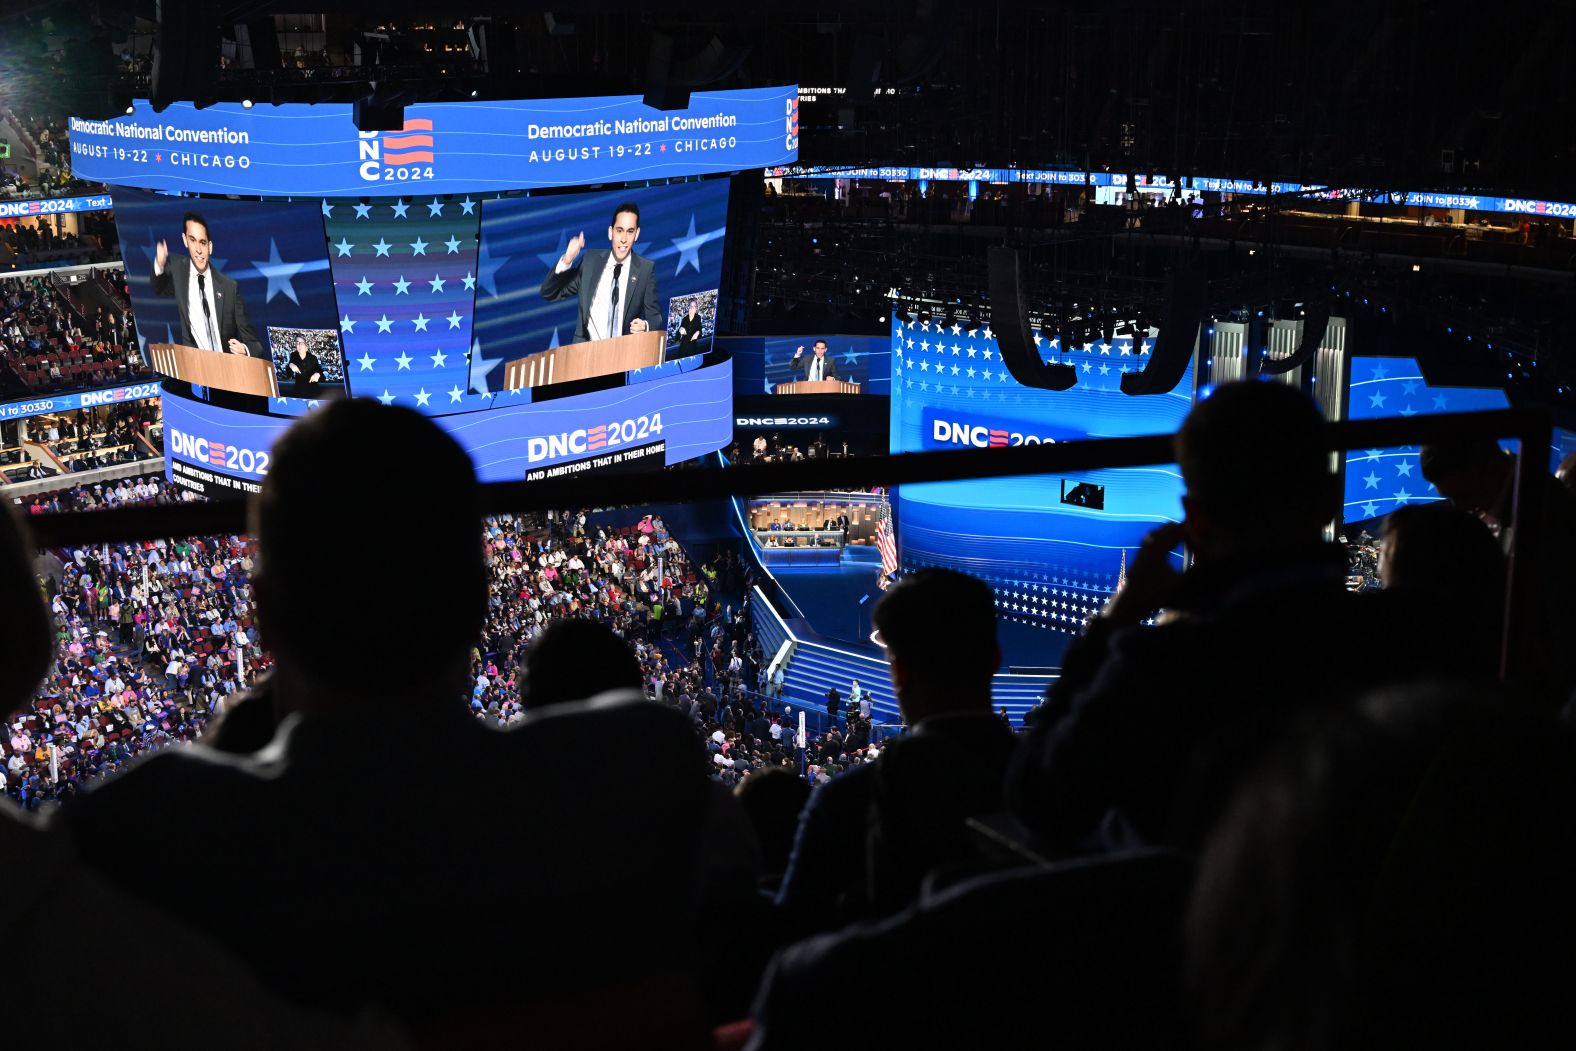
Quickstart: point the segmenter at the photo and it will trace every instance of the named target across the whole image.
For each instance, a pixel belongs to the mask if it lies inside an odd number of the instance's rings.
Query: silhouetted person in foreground
[[[1462,677],[1491,680],[1497,676],[1500,663],[1506,581],[1505,557],[1489,528],[1477,517],[1443,502],[1402,506],[1388,515],[1384,521],[1379,573],[1383,587],[1412,595],[1435,610],[1441,630],[1440,647],[1453,656]]]
[[[1536,498],[1540,505],[1538,555],[1522,582],[1530,591],[1524,608],[1530,612],[1514,642],[1517,664],[1514,677],[1554,704],[1563,703],[1576,687],[1576,648],[1570,644],[1576,633],[1576,541],[1576,494],[1540,470],[1536,475]],[[1508,555],[1516,552],[1513,498],[1515,492],[1516,458],[1485,437],[1423,446],[1419,455],[1423,477],[1454,505],[1478,516],[1495,532]]]
[[[997,719],[991,705],[991,681],[1000,661],[992,591],[980,580],[947,570],[929,569],[911,574],[881,596],[872,619],[889,659],[894,692],[910,733],[889,745],[875,762],[856,767],[813,792],[803,814],[778,901],[813,926],[828,927],[839,914],[849,917],[890,914],[913,901],[926,874],[937,867],[967,863],[972,858],[964,821],[1003,810],[1002,780],[1014,747],[1014,734]]]
[[[9,904],[7,936],[37,974],[56,978],[68,975],[83,988],[116,989],[131,972],[164,975],[180,983],[179,1003],[155,1017],[115,1026],[112,1042],[122,1047],[159,1049],[321,1047],[402,1047],[402,1037],[388,1026],[364,1019],[352,1024],[302,1013],[265,991],[236,958],[151,906],[118,890],[79,862],[69,836],[60,829],[44,829],[39,822],[8,804],[0,804],[0,893]],[[6,506],[0,505],[0,678],[0,712],[6,717],[30,704],[32,693],[49,667],[53,643],[49,615],[29,567],[32,555],[20,525]],[[130,923],[128,928],[86,953],[77,939],[62,936],[60,916],[69,915],[105,924]],[[68,1024],[52,1028],[49,1043],[67,1048],[104,1046],[108,1022],[90,1025]],[[186,899],[166,891],[145,900],[182,905]]]
[[[605,626],[595,621],[580,619],[564,619],[551,622],[529,646],[521,661],[520,700],[527,713],[537,713],[555,705],[582,700],[613,690],[640,690],[643,683],[638,661],[626,642]]]
[[[1576,774],[1569,731],[1496,695],[1448,689],[1393,690],[1313,720],[1247,782],[1203,852],[1187,925],[1190,989],[1187,995],[1205,1048],[1304,1051],[1398,1048],[1570,1047],[1576,1039],[1568,992],[1576,981],[1576,901]]]
[[[1337,504],[1322,420],[1309,398],[1280,384],[1249,382],[1224,386],[1193,408],[1176,438],[1176,454],[1185,486],[1183,522],[1162,526],[1146,537],[1121,589],[1069,650],[1064,668],[1018,757],[1008,786],[1015,813],[1040,836],[1043,848],[1068,854],[1141,843],[1193,846],[1230,793],[1237,777],[1289,715],[1411,669],[1422,630],[1415,618],[1384,613],[1405,600],[1380,593],[1372,603],[1345,591],[1346,555],[1342,547],[1322,541],[1321,531]],[[1172,549],[1185,542],[1197,561],[1183,573]],[[1144,623],[1164,608],[1166,615],[1157,625]]]

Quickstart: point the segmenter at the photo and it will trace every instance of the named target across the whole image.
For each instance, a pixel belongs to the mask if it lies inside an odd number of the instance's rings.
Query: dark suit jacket
[[[234,338],[246,345],[251,357],[263,359],[270,359],[249,319],[236,282],[210,265],[208,273],[212,280],[217,311],[214,324],[218,333],[221,348],[227,347],[229,339]],[[176,298],[181,324],[181,340],[185,346],[198,346],[193,331],[205,323],[200,304],[188,304],[186,291],[189,287],[191,262],[188,257],[171,255],[167,260],[164,273],[153,275],[152,285],[155,295]],[[192,310],[197,314],[195,319],[191,316]]]
[[[526,997],[550,997],[629,977],[681,970],[694,920],[699,840],[706,816],[704,764],[692,728],[677,712],[644,701],[621,705],[571,704],[526,720],[508,734],[486,728],[461,708],[389,713],[382,721],[287,718],[272,744],[252,757],[225,756],[203,748],[166,749],[58,811],[88,865],[137,896],[176,905],[196,894],[209,903],[180,915],[244,959],[264,983],[294,1002],[341,1014],[371,1002],[419,1031],[477,1013],[475,982],[481,974],[511,974]]]
[[[579,311],[576,333],[576,343],[589,341],[589,313],[596,286],[611,257],[611,249],[585,249],[576,264],[560,275],[550,268],[540,287],[543,298],[556,301],[574,295],[579,295]],[[621,304],[621,317],[618,335],[629,335],[631,321],[637,317],[643,318],[652,332],[665,331],[665,320],[661,312],[653,262],[632,251],[629,257],[630,270],[626,293]]]
[[[815,359],[813,352],[807,350],[804,354],[797,357],[791,363],[791,368],[797,373],[802,374],[801,379],[809,379],[811,364]],[[824,366],[823,379],[839,379],[836,362],[832,354],[829,350],[824,359]]]
[[[821,1047],[827,1042],[825,1014],[805,1007],[824,1000],[827,990],[855,989],[872,1003],[912,1003],[917,991],[928,996],[923,1010],[895,1010],[859,1033],[860,1051],[884,1048],[1053,1046],[1096,1033],[1090,1047],[1180,1048],[1190,1045],[1178,995],[1181,918],[1191,878],[1190,866],[1177,855],[1152,852],[1125,857],[1096,859],[975,879],[932,897],[882,923],[858,925],[789,946],[778,955],[765,977],[751,1014],[756,1027],[746,1051]],[[1010,967],[981,964],[1006,957],[1015,948]]]

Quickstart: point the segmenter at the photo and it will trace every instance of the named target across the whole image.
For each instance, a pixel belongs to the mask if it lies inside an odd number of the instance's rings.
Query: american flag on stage
[[[898,568],[898,560],[890,501],[884,498],[878,512],[875,540],[881,555],[882,572],[880,586],[884,589],[889,586]]]

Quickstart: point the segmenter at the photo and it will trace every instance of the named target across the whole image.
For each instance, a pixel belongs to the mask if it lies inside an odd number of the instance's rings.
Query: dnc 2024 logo
[[[398,131],[358,132],[359,177],[368,182],[406,182],[433,178],[434,146],[434,129],[432,119],[407,119]]]

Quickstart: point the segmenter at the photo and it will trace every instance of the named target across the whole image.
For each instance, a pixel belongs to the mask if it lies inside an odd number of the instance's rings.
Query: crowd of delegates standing
[[[242,537],[225,536],[73,548],[41,553],[34,565],[56,627],[54,661],[32,707],[11,723],[4,749],[8,793],[26,808],[73,796],[85,783],[141,754],[201,735],[205,721],[268,665],[254,629],[247,580],[253,564]],[[193,496],[152,475],[63,490],[29,501],[27,510],[90,510],[134,504],[182,502]]]

